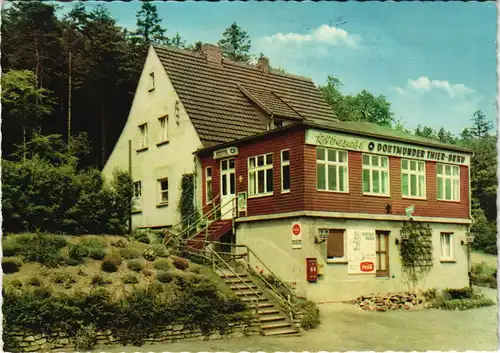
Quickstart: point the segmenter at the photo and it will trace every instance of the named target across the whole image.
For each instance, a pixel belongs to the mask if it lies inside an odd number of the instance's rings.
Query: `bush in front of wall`
[[[79,350],[87,351],[92,350],[95,346],[97,342],[96,335],[96,326],[92,323],[83,327],[76,332],[74,343],[75,343],[75,348]]]
[[[132,235],[133,238],[141,243],[150,244],[151,241],[148,232],[144,230],[136,230]]]
[[[102,271],[107,272],[117,272],[121,263],[121,259],[120,259],[116,257],[108,257],[104,259],[102,264],[101,267]]]
[[[37,234],[26,236],[28,237],[19,238],[18,242],[19,242],[22,248],[22,253],[26,261],[31,261],[38,262],[47,267],[57,267],[63,260],[60,250],[67,245],[67,243],[63,236],[50,234],[38,233]]]
[[[19,271],[22,265],[22,263],[19,259],[15,258],[5,258],[7,259],[2,259],[2,267],[4,274],[8,274],[15,273]]]
[[[135,260],[132,260],[127,262],[127,267],[131,270],[135,272],[139,272],[141,271],[143,267],[141,263],[140,262]]]
[[[300,320],[300,326],[305,330],[310,330],[316,328],[320,323],[319,314],[319,310],[316,304],[312,301],[306,300],[307,301],[302,301],[297,305],[297,309],[303,314]]]
[[[484,294],[476,292],[473,288],[469,287],[455,289],[453,288],[448,288],[443,290],[433,289],[428,290],[423,293],[427,301],[426,307],[431,308],[447,310],[466,310],[479,307],[494,305],[494,301],[484,296]]]

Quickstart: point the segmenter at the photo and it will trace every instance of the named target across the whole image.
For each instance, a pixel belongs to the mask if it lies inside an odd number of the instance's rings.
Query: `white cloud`
[[[475,91],[461,83],[456,84],[452,84],[448,81],[444,80],[432,80],[425,76],[422,76],[417,79],[413,80],[409,79],[407,85],[407,89],[420,92],[427,92],[433,89],[441,90],[447,92],[449,96],[454,98],[459,96],[463,96],[474,92]],[[396,87],[396,90],[400,93],[405,93],[405,91],[399,87]]]
[[[278,43],[287,44],[294,43],[298,44],[305,43],[314,43],[330,45],[344,45],[351,48],[355,48],[359,47],[359,43],[361,40],[361,36],[354,34],[350,34],[343,29],[331,26],[325,24],[317,28],[310,33],[306,34],[294,33],[292,32],[284,34],[281,32],[270,36],[266,36],[264,40],[270,43]]]

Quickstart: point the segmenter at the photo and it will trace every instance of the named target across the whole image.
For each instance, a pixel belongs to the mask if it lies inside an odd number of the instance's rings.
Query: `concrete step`
[[[283,322],[286,320],[284,316],[276,315],[262,315],[261,313],[259,320],[262,323],[276,323]]]
[[[252,303],[259,302],[269,302],[267,298],[261,297],[259,298],[255,296],[245,297],[246,296],[239,298],[244,302],[248,302]]]
[[[262,335],[267,336],[275,336],[279,335],[294,336],[300,336],[300,332],[291,326],[290,328],[280,328],[264,331],[261,332]]]
[[[261,312],[260,313],[261,317],[263,315],[273,315],[280,314],[280,311],[273,308],[269,309],[265,309]]]
[[[257,289],[258,287],[256,285],[250,284],[247,285],[241,284],[237,285],[230,285],[229,287],[234,291],[239,291],[239,289],[249,289],[249,288],[253,289]]]
[[[262,296],[262,292],[254,289],[250,289],[246,288],[248,289],[234,290],[232,291],[238,296],[253,296],[257,295]]]
[[[284,328],[289,328],[293,329],[292,324],[286,321],[282,321],[284,322],[273,323],[263,324],[261,327],[263,331],[271,330],[275,329]]]

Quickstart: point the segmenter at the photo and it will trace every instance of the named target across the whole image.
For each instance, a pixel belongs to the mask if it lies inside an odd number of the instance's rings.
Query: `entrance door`
[[[381,231],[377,231],[376,234],[376,277],[389,277],[389,232]]]
[[[234,214],[234,208],[236,204],[234,199],[236,194],[235,189],[235,162],[234,158],[227,159],[221,160],[220,170],[221,178],[221,203],[222,207],[221,212],[221,219],[232,219]],[[228,202],[233,198],[234,202]]]

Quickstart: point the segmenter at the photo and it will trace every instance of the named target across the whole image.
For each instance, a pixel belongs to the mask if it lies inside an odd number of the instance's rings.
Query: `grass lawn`
[[[471,255],[471,261],[473,264],[477,263],[484,262],[489,266],[496,268],[497,268],[497,256],[495,255],[487,254],[476,252],[472,252]]]

